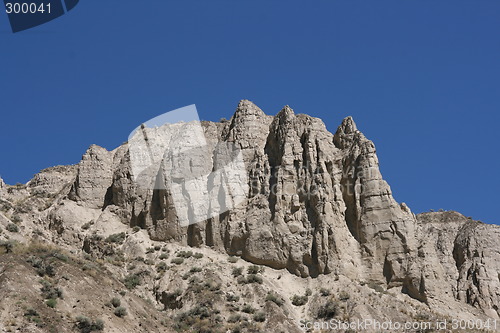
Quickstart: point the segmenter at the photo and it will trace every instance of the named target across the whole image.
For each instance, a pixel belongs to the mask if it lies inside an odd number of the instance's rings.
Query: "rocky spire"
[[[344,149],[352,144],[353,139],[356,133],[358,133],[357,127],[352,117],[348,116],[348,117],[344,118],[341,125],[338,128],[334,136],[334,142],[337,147],[341,149]]]

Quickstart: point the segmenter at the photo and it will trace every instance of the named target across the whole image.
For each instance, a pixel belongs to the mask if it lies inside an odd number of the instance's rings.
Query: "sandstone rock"
[[[0,199],[3,195],[4,190],[5,191],[6,186],[2,178],[0,176]]]
[[[463,317],[469,314],[478,319],[478,308],[490,317],[497,318],[500,305],[499,249],[500,227],[476,222],[454,212],[425,213],[415,216],[407,205],[394,200],[390,187],[381,175],[375,145],[360,132],[351,117],[346,117],[333,135],[320,119],[296,113],[287,105],[275,116],[268,116],[252,102],[243,99],[230,120],[222,123],[205,122],[165,125],[159,128],[141,128],[143,137],[166,140],[151,148],[165,147],[166,152],[150,165],[144,165],[138,177],[133,161],[135,154],[129,143],[111,151],[92,145],[76,167],[49,169],[38,174],[28,185],[29,189],[62,194],[43,215],[33,217],[42,221],[49,220],[49,226],[68,244],[85,245],[89,252],[100,250],[89,242],[90,232],[82,235],[77,234],[84,224],[93,221],[92,232],[108,235],[134,226],[147,230],[149,241],[134,235],[122,248],[129,256],[140,256],[148,241],[167,242],[201,248],[211,248],[219,253],[239,256],[249,262],[268,266],[278,270],[285,269],[296,276],[320,281],[324,276],[335,281],[349,281],[389,292],[392,297],[410,297],[436,311],[448,307],[451,315],[454,310]],[[243,158],[245,177],[230,179],[225,173],[213,174],[228,164],[232,153],[224,155],[223,147],[234,146]],[[231,196],[222,182],[235,185],[246,177],[246,198],[230,209],[215,215],[205,214],[221,208]],[[198,177],[204,184],[191,193],[184,187],[168,186],[186,176]],[[168,289],[177,285],[166,280],[157,291],[157,297],[170,305]],[[203,221],[187,226],[182,224],[187,214]],[[178,206],[179,198],[184,199],[184,205]],[[375,310],[365,308],[367,316]],[[0,180],[0,195],[4,185]]]
[[[89,208],[99,208],[103,207],[108,189],[112,183],[113,172],[112,167],[112,158],[113,154],[105,149],[96,145],[92,145],[83,156],[81,161],[78,165],[78,172],[76,178],[69,195],[72,200],[84,202]]]

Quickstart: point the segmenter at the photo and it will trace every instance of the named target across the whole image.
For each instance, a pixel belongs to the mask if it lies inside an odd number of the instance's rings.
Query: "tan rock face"
[[[357,128],[351,117],[346,118],[333,135],[320,119],[296,113],[287,105],[274,117],[265,115],[263,111],[249,101],[241,101],[233,117],[224,123],[201,122],[208,146],[193,168],[205,172],[218,168],[221,163],[214,151],[219,143],[233,143],[242,151],[248,179],[248,198],[234,209],[188,227],[180,226],[170,189],[150,189],[138,186],[133,179],[130,154],[126,145],[111,152],[93,145],[83,157],[68,197],[87,208],[107,209],[126,224],[147,229],[152,240],[174,240],[189,246],[205,245],[222,252],[239,256],[251,262],[279,269],[284,268],[301,277],[317,277],[322,274],[342,275],[357,281],[396,289],[428,304],[449,299],[458,300],[482,309],[490,316],[496,316],[500,303],[500,283],[498,273],[500,231],[498,227],[474,222],[455,212],[429,213],[415,216],[406,205],[397,203],[392,196],[390,187],[381,175],[375,147]],[[160,181],[172,176],[165,165],[166,158],[162,167],[149,172]],[[171,136],[187,134],[172,128]],[[190,165],[188,155],[181,164]]]
[[[2,178],[0,176],[0,196],[1,198],[3,194],[3,190],[4,191],[6,186]]]

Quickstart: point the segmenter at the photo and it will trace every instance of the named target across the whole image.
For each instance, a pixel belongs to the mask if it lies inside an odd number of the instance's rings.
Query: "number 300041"
[[[50,3],[44,4],[45,3],[40,4],[32,3],[6,3],[6,13],[9,14],[27,14],[46,13],[46,11],[49,15],[51,12],[51,5]]]

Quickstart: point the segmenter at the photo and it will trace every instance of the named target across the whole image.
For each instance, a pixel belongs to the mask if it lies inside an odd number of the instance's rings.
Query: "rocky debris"
[[[28,190],[19,189],[10,194],[17,200],[38,190],[47,193],[57,193],[57,199],[39,215],[33,214],[33,222],[48,227],[55,235],[50,240],[71,248],[83,249],[88,253],[100,253],[100,259],[119,253],[126,258],[140,256],[148,242],[170,243],[202,249],[209,248],[219,254],[241,257],[245,261],[292,273],[295,279],[319,281],[325,277],[371,288],[395,298],[410,297],[417,303],[444,314],[478,318],[478,308],[491,318],[498,318],[500,288],[498,243],[500,239],[499,227],[476,222],[455,212],[426,213],[415,216],[407,205],[394,200],[390,187],[381,175],[375,145],[360,132],[351,117],[346,117],[333,135],[320,119],[296,113],[287,105],[275,116],[268,116],[252,102],[243,99],[230,120],[220,123],[207,122],[166,125],[160,128],[141,128],[143,137],[161,137],[169,143],[167,153],[152,167],[144,168],[140,175],[145,182],[138,182],[132,162],[135,152],[126,144],[112,151],[92,145],[77,166],[44,170],[28,183]],[[175,200],[181,195],[188,199],[181,210],[195,212],[191,194],[156,184],[167,184],[181,174],[199,175],[210,186],[201,189],[194,195],[205,196],[212,191],[221,194],[205,202],[208,208],[222,206],[227,195],[220,184],[222,179],[206,175],[225,167],[229,160],[220,156],[220,147],[229,144],[240,150],[245,167],[248,192],[246,198],[230,210],[188,226],[181,225],[182,217]],[[131,227],[136,233],[124,242],[121,253],[108,245],[95,244],[96,234],[106,237],[119,232],[128,232]],[[175,283],[161,279],[157,287],[157,297],[178,304],[169,291]],[[190,136],[190,127],[202,128],[204,138],[202,148],[198,139]],[[190,148],[189,153],[179,154],[180,150]]]

